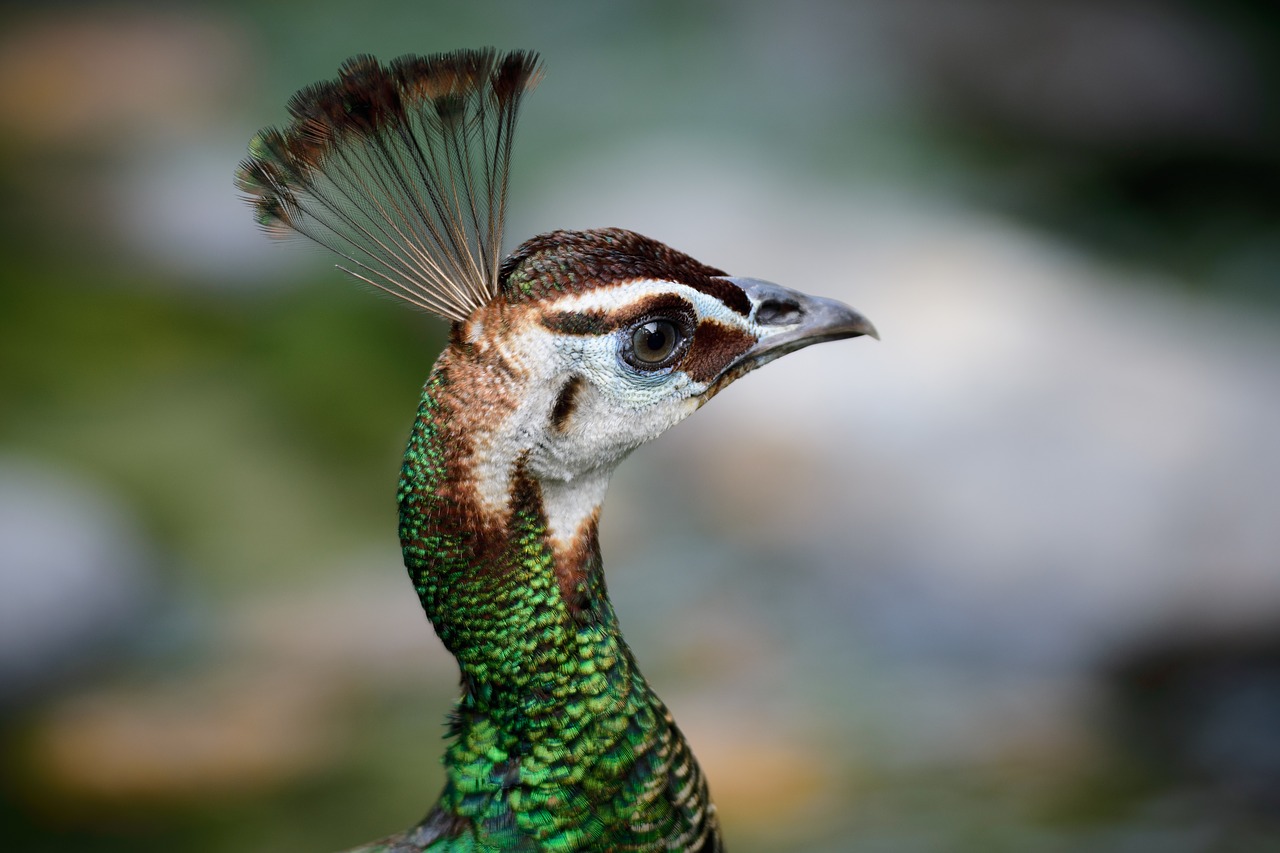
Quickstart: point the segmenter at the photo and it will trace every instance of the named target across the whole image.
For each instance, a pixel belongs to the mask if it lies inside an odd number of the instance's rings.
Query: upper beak
[[[726,277],[746,292],[753,306],[750,318],[761,331],[759,340],[728,367],[716,381],[711,391],[713,393],[744,374],[784,355],[817,343],[866,335],[878,339],[878,332],[869,320],[848,306],[836,300],[806,294],[768,282],[754,279]]]

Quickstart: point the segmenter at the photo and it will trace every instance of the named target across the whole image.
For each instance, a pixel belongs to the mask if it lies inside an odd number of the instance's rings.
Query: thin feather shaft
[[[490,49],[400,58],[385,66],[365,55],[344,62],[336,79],[303,88],[288,103],[293,122],[280,130],[267,128],[256,137],[236,181],[256,208],[259,222],[274,236],[298,233],[334,252],[346,262],[342,270],[372,286],[452,320],[460,320],[499,295],[500,257],[513,133],[521,99],[537,83],[541,72],[536,53],[516,51],[502,55]]]

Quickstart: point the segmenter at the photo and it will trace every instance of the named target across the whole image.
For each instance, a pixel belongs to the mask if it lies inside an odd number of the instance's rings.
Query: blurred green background
[[[255,129],[284,120],[286,98],[357,52],[391,56],[484,45],[541,50],[548,76],[526,104],[513,170],[507,246],[550,228],[619,225],[649,234],[720,268],[847,300],[874,320],[885,338],[813,348],[764,370],[621,467],[602,531],[613,596],[637,655],[700,754],[734,851],[1260,851],[1280,849],[1280,10],[1270,2],[826,0],[683,3],[321,2],[58,3],[4,7],[0,32],[0,846],[17,851],[319,851],[340,849],[408,826],[432,803],[455,670],[422,617],[398,559],[393,496],[401,448],[444,325],[346,282],[320,250],[263,238],[230,180]]]

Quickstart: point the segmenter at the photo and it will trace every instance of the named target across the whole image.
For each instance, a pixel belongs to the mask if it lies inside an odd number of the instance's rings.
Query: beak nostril
[[[771,298],[762,301],[758,306],[755,313],[755,322],[760,325],[768,326],[775,325],[789,325],[798,322],[804,314],[797,301]]]

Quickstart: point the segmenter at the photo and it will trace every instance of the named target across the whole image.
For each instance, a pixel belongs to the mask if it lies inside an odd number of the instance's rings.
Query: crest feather
[[[341,256],[339,267],[358,279],[448,319],[461,320],[499,294],[500,255],[513,133],[522,96],[536,85],[543,72],[536,52],[483,49],[422,56],[403,56],[383,66],[373,56],[359,55],[342,64],[338,78],[298,90],[287,105],[292,121],[286,128],[265,128],[254,137],[236,175],[236,185],[253,204],[259,224],[274,238],[299,233]]]

